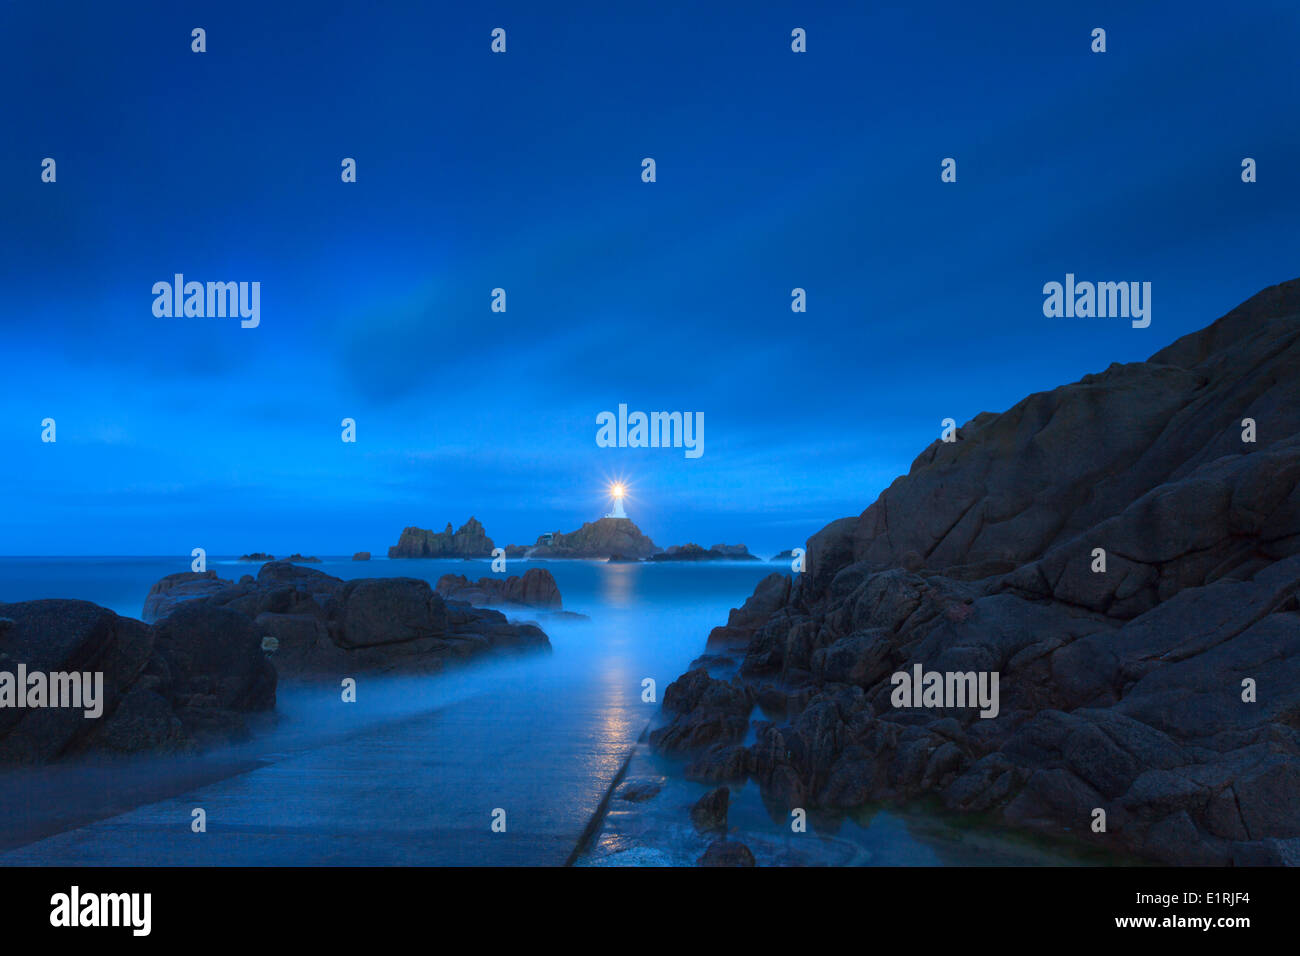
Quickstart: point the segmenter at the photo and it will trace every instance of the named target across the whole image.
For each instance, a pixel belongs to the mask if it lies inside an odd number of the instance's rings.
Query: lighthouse
[[[628,517],[625,512],[623,501],[626,494],[626,489],[622,482],[616,482],[610,485],[610,496],[612,497],[614,504],[613,510],[605,515],[606,518],[625,519]]]

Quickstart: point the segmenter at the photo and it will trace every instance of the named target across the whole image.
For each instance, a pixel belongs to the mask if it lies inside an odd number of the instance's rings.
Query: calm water
[[[32,772],[0,772],[0,864],[297,864],[561,864],[567,861],[659,705],[642,702],[642,680],[654,679],[659,694],[702,652],[708,632],[749,595],[759,578],[783,566],[760,562],[676,565],[514,561],[508,573],[544,566],[556,577],[566,609],[589,615],[590,622],[558,620],[542,614],[510,612],[539,622],[551,638],[553,654],[488,661],[433,677],[359,678],[357,703],[344,705],[334,684],[280,684],[276,713],[247,745],[190,759],[150,758],[113,766],[63,765]],[[64,596],[91,600],[125,615],[137,616],[149,587],[164,574],[190,569],[187,558],[0,558],[0,602]],[[926,816],[903,819],[885,813],[866,821],[844,821],[805,843],[791,863],[970,863],[969,854],[952,851],[958,832]],[[699,853],[686,810],[704,787],[672,778],[662,798],[630,819],[619,804],[597,843],[597,853],[640,846],[653,850],[613,856],[614,861],[689,862]],[[489,561],[329,560],[311,566],[340,577],[413,575],[433,582],[449,571],[475,578],[490,574]],[[734,817],[754,842],[781,845],[782,825],[766,819],[752,784],[736,794]],[[257,565],[210,557],[208,566],[225,579],[256,571]],[[633,771],[652,774],[665,768],[642,748]],[[207,814],[207,833],[191,832],[192,812],[199,807]],[[1001,860],[1042,863],[1035,850]],[[493,832],[492,821],[503,810],[506,832]]]

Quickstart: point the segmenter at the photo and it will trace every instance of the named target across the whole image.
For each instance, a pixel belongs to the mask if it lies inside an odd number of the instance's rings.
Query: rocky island
[[[648,560],[657,562],[678,561],[755,561],[760,559],[750,553],[744,544],[734,545],[716,544],[706,549],[692,542],[682,546],[672,546],[666,551],[651,555]]]
[[[586,522],[575,532],[542,535],[534,546],[527,548],[511,545],[506,551],[507,557],[511,556],[512,549],[518,557],[540,558],[566,558],[589,559],[608,558],[616,555],[625,558],[645,558],[661,550],[629,518],[605,517],[593,522]]]
[[[981,413],[958,430],[953,442],[936,441],[861,514],[834,521],[808,540],[806,573],[771,575],[709,640],[710,650],[741,655],[739,666],[707,657],[666,689],[654,747],[689,756],[688,777],[713,783],[753,778],[773,805],[837,810],[933,795],[951,810],[1171,864],[1297,864],[1300,849],[1300,279],[1267,289],[1201,331],[1183,337],[1144,362],[1117,365],[1052,391],[1033,394],[1002,414]],[[999,676],[1000,698],[994,717],[940,694],[931,702],[897,696],[904,674]]]
[[[388,551],[389,558],[461,558],[490,557],[495,545],[486,534],[484,526],[472,516],[461,528],[453,532],[450,522],[442,533],[414,527],[407,527],[401,533],[398,544],[390,547]]]

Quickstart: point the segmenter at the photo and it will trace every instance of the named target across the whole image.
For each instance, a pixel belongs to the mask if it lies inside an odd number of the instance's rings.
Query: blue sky
[[[1299,275],[1300,79],[1294,66],[1300,7],[1270,2],[1230,11],[1194,4],[915,5],[880,11],[863,4],[474,4],[54,3],[0,8],[4,138],[0,153],[0,270],[4,376],[0,381],[0,554],[80,554],[382,551],[407,524],[438,528],[476,514],[498,543],[519,543],[600,515],[609,476],[630,481],[629,513],[659,544],[742,542],[767,553],[799,544],[829,520],[861,511],[937,435],[941,418],[963,421],[1119,361],[1141,360],[1268,285]],[[1041,286],[1070,272],[1083,279],[1151,281],[1154,321],[1139,331],[1120,319],[1044,319]],[[179,272],[199,281],[261,281],[261,326],[224,319],[154,317],[151,287]],[[597,448],[596,414],[618,407],[704,412],[705,451]],[[940,159],[958,159],[958,183],[940,183]],[[808,313],[790,313],[790,290],[807,289]],[[490,30],[507,29],[507,54],[490,53]],[[791,28],[807,29],[808,53],[790,52]],[[341,158],[357,158],[358,182],[340,182]],[[1241,183],[1240,161],[1257,159],[1259,182]],[[358,443],[339,441],[342,418],[357,420]],[[489,311],[492,288],[507,289],[508,312]],[[207,53],[189,51],[194,26],[207,29]],[[1090,52],[1090,31],[1107,29],[1107,53]],[[57,183],[40,182],[40,161],[57,159]],[[57,443],[39,441],[44,417],[57,420]],[[657,160],[657,183],[639,178],[645,156]]]

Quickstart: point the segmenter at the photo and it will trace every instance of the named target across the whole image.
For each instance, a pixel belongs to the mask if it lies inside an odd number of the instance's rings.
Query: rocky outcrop
[[[740,648],[744,660],[730,681],[694,669],[665,689],[665,723],[651,738],[660,749],[691,752],[687,775],[710,782],[754,777],[770,802],[833,809],[934,794],[953,810],[990,814],[1008,824],[1177,864],[1300,863],[1300,279],[1264,291],[1212,324],[1151,356],[1027,398],[1002,414],[981,413],[958,430],[954,443],[935,442],[863,514],[833,522],[807,542],[806,571],[784,586],[768,578],[711,642]],[[957,685],[949,675],[998,676],[996,717],[957,699],[903,699],[896,676],[918,671]]]
[[[436,586],[436,591],[445,598],[464,601],[476,606],[491,605],[513,605],[544,609],[560,609],[562,605],[560,592],[553,576],[545,569],[531,568],[522,576],[511,576],[503,579],[484,577],[473,583],[463,575],[446,574],[441,577]]]
[[[593,522],[585,523],[579,530],[566,534],[558,532],[540,537],[535,545],[525,551],[530,558],[608,558],[613,555],[643,559],[661,550],[628,518],[603,518]]]
[[[763,578],[741,608],[731,610],[726,626],[715,627],[710,634],[706,646],[706,653],[717,653],[738,648],[743,649],[748,645],[758,627],[764,623],[772,614],[784,605],[790,594],[791,579],[787,574],[773,573]]]
[[[293,563],[321,563],[321,558],[314,556],[305,556],[296,552],[283,560]]]
[[[264,562],[276,560],[274,555],[261,552],[253,552],[253,553],[241,555],[238,560],[250,562]]]
[[[275,707],[276,673],[264,655],[250,622],[240,614],[191,602],[179,607],[164,621],[154,627],[119,615],[89,602],[72,600],[40,600],[0,605],[0,616],[11,623],[0,629],[0,669],[13,673],[20,663],[31,673],[102,672],[102,711],[98,717],[87,717],[84,707],[0,708],[0,764],[38,764],[78,754],[178,753],[245,738],[249,715]]]
[[[153,585],[147,595],[142,609],[142,619],[147,623],[151,623],[171,613],[181,603],[212,595],[228,586],[230,582],[219,578],[213,569],[202,572],[181,572],[165,576]]]
[[[402,531],[398,544],[389,548],[388,558],[459,558],[490,557],[495,545],[486,534],[483,525],[472,516],[461,528],[453,532],[451,523],[440,533],[415,527],[407,527]]]
[[[371,560],[371,553],[368,551],[361,551],[354,553],[351,560],[356,561],[367,561]]]
[[[511,623],[499,612],[444,599],[424,580],[404,577],[342,580],[313,569],[282,562],[264,564],[256,578],[246,577],[237,583],[225,581],[183,603],[173,603],[172,617],[194,605],[237,612],[261,640],[268,638],[275,668],[280,674],[306,677],[381,671],[438,672],[449,664],[495,652],[545,650],[551,647],[545,634],[536,625]]]
[[[716,544],[706,549],[692,542],[682,546],[671,546],[668,550],[649,556],[650,561],[673,561],[738,560],[755,561],[760,559],[750,553],[744,544],[734,545]]]

